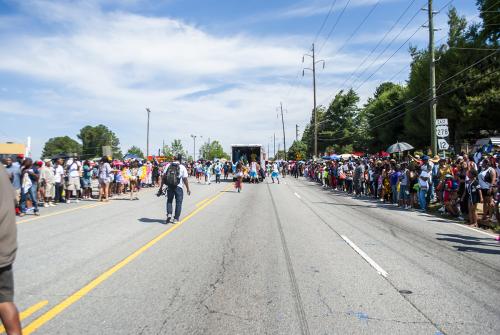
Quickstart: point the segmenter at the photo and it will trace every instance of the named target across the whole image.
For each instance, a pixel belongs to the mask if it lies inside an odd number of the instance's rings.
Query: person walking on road
[[[240,193],[242,189],[243,177],[243,164],[240,162],[238,162],[235,169],[236,170],[235,177],[235,188],[236,188],[238,193]]]
[[[278,166],[279,165],[275,162],[273,162],[272,165],[272,171],[271,175],[272,183],[275,183],[275,178],[276,178],[278,185],[280,182],[280,177],[279,179],[280,174]]]
[[[167,202],[166,207],[167,213],[167,217],[165,224],[171,223],[174,224],[178,223],[180,218],[182,208],[183,196],[183,187],[185,185],[188,196],[191,195],[188,180],[188,173],[186,167],[181,164],[182,156],[179,156],[178,159],[168,166],[167,170],[162,179],[158,195],[162,194],[163,186],[167,185]],[[173,207],[173,203],[174,197],[176,202],[174,216],[172,221]]]
[[[16,257],[17,247],[17,232],[15,216],[15,192],[12,186],[5,168],[0,163],[0,318],[7,334],[10,335],[20,335],[22,332],[18,310],[13,301],[14,295],[14,283],[12,266]]]

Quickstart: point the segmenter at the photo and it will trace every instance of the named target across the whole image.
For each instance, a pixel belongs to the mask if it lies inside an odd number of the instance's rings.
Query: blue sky
[[[372,94],[376,86],[389,79],[404,83],[407,77],[409,60],[408,43],[425,48],[428,32],[419,26],[426,22],[426,12],[418,11],[427,1],[369,0],[272,0],[234,1],[224,0],[90,0],[86,1],[0,0],[0,141],[25,141],[27,136],[32,136],[34,157],[38,158],[46,140],[51,137],[69,135],[75,139],[79,129],[88,124],[105,124],[119,135],[124,152],[132,145],[146,146],[146,106],[152,110],[150,151],[157,151],[163,140],[169,142],[178,137],[192,153],[191,134],[220,140],[228,150],[231,143],[261,143],[266,146],[275,131],[281,137],[281,125],[276,116],[276,109],[281,100],[286,108],[285,121],[288,146],[295,135],[295,123],[301,131],[309,119],[312,106],[311,75],[301,76],[301,59],[316,38],[318,58],[326,60],[326,67],[317,72],[318,102],[324,104],[340,89],[355,86],[363,101]],[[474,0],[455,0],[450,3],[470,20],[478,20]],[[436,16],[436,40],[441,40],[446,34],[446,12],[449,6]],[[371,56],[363,61],[406,9],[406,13]],[[374,71],[400,47],[402,48],[378,72]],[[442,8],[449,0],[434,0],[436,10]],[[368,13],[372,13],[353,37],[349,38]],[[329,12],[329,16],[320,34],[316,37],[322,23]],[[339,24],[331,31],[337,19]]]

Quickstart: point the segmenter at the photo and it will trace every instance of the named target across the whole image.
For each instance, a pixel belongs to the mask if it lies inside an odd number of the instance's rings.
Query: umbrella
[[[133,154],[127,154],[124,156],[124,160],[133,159],[139,159],[139,157],[137,155]]]
[[[322,159],[325,160],[331,160],[331,157],[329,156],[323,156]]]
[[[334,154],[330,156],[330,159],[333,160],[339,160],[341,157],[338,155]]]
[[[355,157],[356,158],[357,156],[347,153],[340,155],[341,158],[345,160],[351,158],[351,157]]]
[[[409,144],[405,142],[397,142],[389,147],[387,150],[388,153],[397,153],[407,151],[414,149],[414,147]]]

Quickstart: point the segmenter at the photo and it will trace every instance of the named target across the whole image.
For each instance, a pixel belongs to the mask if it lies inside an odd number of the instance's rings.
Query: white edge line
[[[294,194],[297,198],[301,199],[301,197],[298,193],[294,192]]]
[[[493,234],[483,231],[482,230],[467,226],[463,224],[452,222],[448,222],[450,223],[457,226],[468,229],[474,231],[478,233],[481,233],[494,238],[497,238],[498,235]]]
[[[384,269],[383,269],[372,259],[362,250],[358,247],[344,235],[340,235],[343,240],[353,249],[362,257],[374,268],[375,268],[377,272],[381,275],[386,278],[388,274]]]

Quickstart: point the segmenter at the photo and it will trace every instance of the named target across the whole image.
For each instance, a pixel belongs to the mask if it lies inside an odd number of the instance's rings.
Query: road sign
[[[440,139],[442,138],[438,139],[438,146],[440,150],[447,150],[449,148],[449,144],[447,143],[446,139]]]
[[[448,126],[444,125],[439,125],[441,126],[436,126],[436,133],[437,137],[442,138],[448,137],[449,135],[449,131]]]
[[[448,126],[448,119],[444,118],[442,119],[436,119],[436,126]]]

